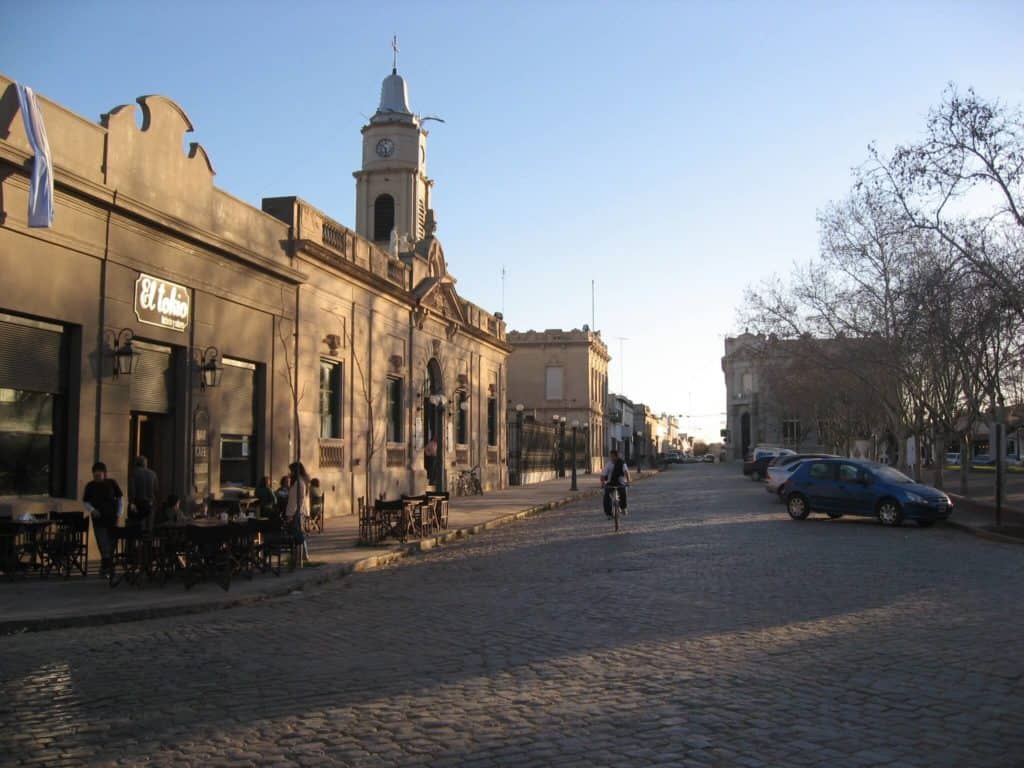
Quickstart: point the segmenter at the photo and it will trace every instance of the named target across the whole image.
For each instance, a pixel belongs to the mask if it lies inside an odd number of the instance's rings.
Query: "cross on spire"
[[[393,50],[393,73],[397,73],[397,61],[399,50],[397,35],[393,36],[393,37],[391,46]]]

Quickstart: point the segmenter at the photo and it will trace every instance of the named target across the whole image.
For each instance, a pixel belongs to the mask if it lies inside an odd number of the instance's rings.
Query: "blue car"
[[[940,490],[918,483],[893,468],[872,462],[848,459],[815,459],[803,461],[787,482],[785,492],[788,514],[795,520],[804,520],[812,510],[835,518],[846,514],[877,517],[883,525],[898,526],[905,520],[913,520],[923,527],[948,518],[952,512],[952,504],[948,496]]]

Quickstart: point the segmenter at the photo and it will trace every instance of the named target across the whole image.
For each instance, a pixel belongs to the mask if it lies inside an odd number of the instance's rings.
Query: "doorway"
[[[165,414],[145,413],[132,411],[130,420],[129,457],[129,469],[127,477],[131,478],[131,471],[136,457],[141,455],[146,457],[149,468],[156,472],[161,499],[165,495],[173,476],[173,425],[169,416]]]
[[[749,412],[744,412],[741,417],[741,452],[738,458],[745,459],[749,452],[751,441],[751,431],[750,416]]]
[[[441,369],[437,360],[432,358],[427,365],[428,393],[423,402],[424,461],[428,485],[439,491],[444,490],[445,486],[444,468],[445,464],[445,407]]]

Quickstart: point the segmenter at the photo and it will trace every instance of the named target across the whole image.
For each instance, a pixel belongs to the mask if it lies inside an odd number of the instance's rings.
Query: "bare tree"
[[[980,97],[970,88],[963,95],[950,83],[938,107],[930,111],[923,140],[897,148],[890,159],[884,158],[875,147],[870,148],[874,171],[915,226],[935,233],[970,267],[995,284],[999,283],[1018,309],[1024,306],[1024,289],[1021,284],[1022,266],[1021,242],[1024,235],[1024,112]]]
[[[298,328],[296,322],[295,329],[286,335],[284,325],[287,305],[285,289],[282,285],[281,292],[281,304],[282,310],[279,316],[275,321],[283,355],[284,369],[280,373],[288,388],[292,402],[292,432],[295,437],[295,443],[294,460],[301,460],[302,454],[302,435],[301,420],[299,416],[299,407],[305,397],[307,389],[306,383],[299,384],[299,373],[297,364],[298,344]]]
[[[370,376],[367,360],[365,365],[355,342],[354,320],[348,327],[346,338],[352,358],[355,378],[358,383],[362,402],[366,409],[363,434],[365,453],[366,494],[371,499],[376,498],[374,486],[374,459],[385,449],[387,441],[388,417],[386,410],[387,405],[386,401],[387,393],[386,387],[375,388]]]

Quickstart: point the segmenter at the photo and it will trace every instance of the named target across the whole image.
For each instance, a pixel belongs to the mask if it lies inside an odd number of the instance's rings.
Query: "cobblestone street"
[[[815,517],[797,524],[735,465],[681,465],[634,487],[623,532],[616,535],[591,499],[378,569],[251,607],[170,619],[0,638],[0,764],[469,766],[1019,766],[1024,765],[1024,618],[1019,605],[1024,573],[1024,547],[987,541],[945,527],[884,529],[874,521]]]

